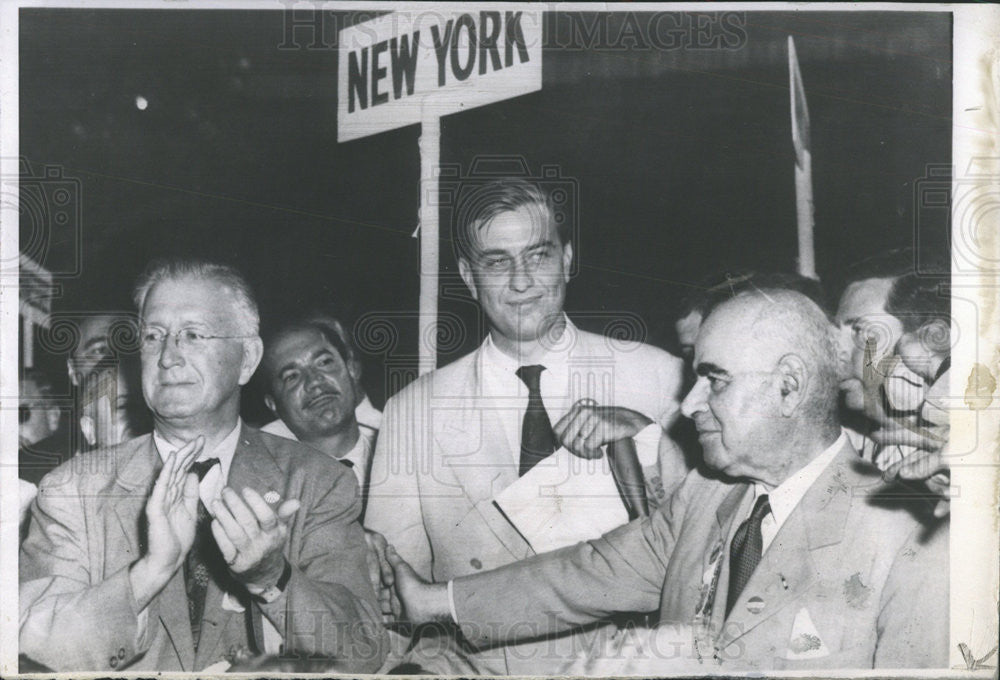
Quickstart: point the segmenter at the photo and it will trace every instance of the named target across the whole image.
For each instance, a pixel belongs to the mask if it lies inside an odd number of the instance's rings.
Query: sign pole
[[[803,276],[816,279],[814,243],[814,212],[810,142],[810,120],[800,68],[793,38],[788,36],[790,99],[793,145],[796,159],[794,172],[795,182],[798,243],[798,271]]]
[[[419,374],[422,375],[436,369],[437,349],[438,280],[439,266],[439,188],[440,118],[435,112],[428,113],[425,100],[419,140],[419,149],[421,165],[419,222],[420,238],[419,346]]]

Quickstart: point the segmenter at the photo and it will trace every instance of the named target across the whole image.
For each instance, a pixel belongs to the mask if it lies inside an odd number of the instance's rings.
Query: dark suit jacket
[[[670,506],[591,541],[533,558],[490,572],[454,580],[455,611],[469,641],[482,646],[503,643],[528,631],[550,633],[585,624],[617,612],[659,610],[660,625],[687,626],[702,637],[708,658],[718,653],[724,671],[785,669],[946,667],[949,632],[948,527],[942,524],[929,532],[905,509],[877,504],[869,492],[881,486],[881,478],[848,444],[841,449],[782,525],[727,618],[725,612],[730,540],[735,526],[748,515],[748,484],[712,480],[693,470],[673,498]],[[670,658],[663,659],[662,673],[671,673]]]
[[[161,463],[150,434],[114,447],[78,456],[46,477],[33,504],[31,527],[20,556],[20,652],[57,671],[154,670],[199,670],[232,656],[242,646],[263,650],[261,616],[267,616],[283,635],[285,652],[314,653],[338,658],[352,672],[374,672],[386,656],[385,633],[366,570],[366,544],[359,521],[360,499],[355,475],[341,465],[298,443],[264,434],[244,425],[229,473],[228,484],[238,490],[249,486],[263,495],[276,491],[281,500],[297,498],[303,505],[292,519],[285,552],[293,571],[284,596],[271,604],[255,604],[243,590],[226,597],[214,580],[209,586],[197,655],[194,651],[182,568],[149,604],[145,629],[138,627],[139,612],[128,578],[129,567],[145,552],[144,507]],[[250,608],[251,619],[223,602],[241,601]]]

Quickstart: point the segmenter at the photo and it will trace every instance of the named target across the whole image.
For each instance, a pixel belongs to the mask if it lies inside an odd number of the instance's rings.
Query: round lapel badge
[[[764,609],[765,603],[763,599],[755,596],[748,599],[747,604],[747,610],[752,614],[758,614]]]
[[[264,496],[264,500],[269,504],[274,504],[280,500],[280,495],[275,490],[271,490],[266,492]]]

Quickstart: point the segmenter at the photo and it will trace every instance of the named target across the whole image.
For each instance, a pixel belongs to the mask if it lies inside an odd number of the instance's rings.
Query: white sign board
[[[429,117],[437,117],[499,101],[541,89],[542,53],[542,13],[511,9],[472,11],[444,11],[429,7],[392,13],[342,30],[339,35],[338,96],[338,143],[420,122]]]

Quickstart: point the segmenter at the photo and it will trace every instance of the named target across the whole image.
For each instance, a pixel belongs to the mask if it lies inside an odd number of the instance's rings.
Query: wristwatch
[[[251,596],[260,603],[267,604],[271,603],[278,599],[283,593],[290,579],[292,570],[290,565],[286,559],[282,573],[275,585],[269,587],[259,592],[251,592]]]

